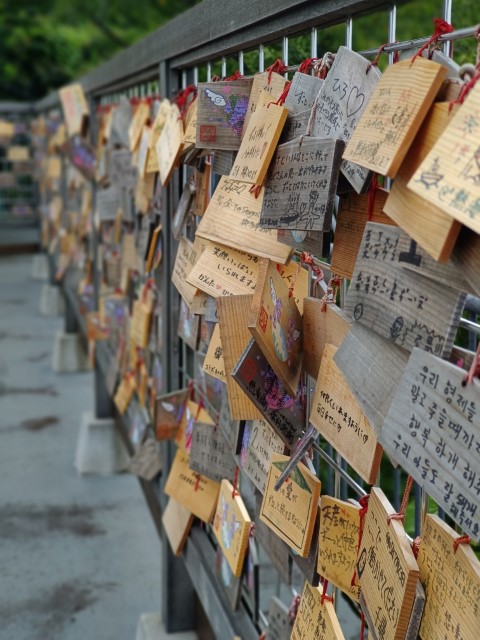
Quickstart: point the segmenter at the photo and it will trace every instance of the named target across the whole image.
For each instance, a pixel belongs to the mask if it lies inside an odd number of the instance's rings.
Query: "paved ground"
[[[136,479],[127,475],[108,477],[78,477],[72,465],[81,412],[93,407],[92,373],[60,375],[53,374],[50,362],[55,331],[63,326],[62,318],[40,318],[38,311],[41,284],[30,280],[31,261],[31,256],[0,258],[0,640],[134,640],[139,614],[160,609],[160,544]]]

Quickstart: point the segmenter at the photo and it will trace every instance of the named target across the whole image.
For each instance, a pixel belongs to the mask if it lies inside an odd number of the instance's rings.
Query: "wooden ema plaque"
[[[369,500],[368,509],[363,522],[363,534],[358,553],[357,568],[357,576],[369,614],[374,626],[373,630],[376,637],[394,640],[404,640],[407,631],[414,601],[419,572],[418,566],[401,522],[393,519],[388,524],[388,516],[393,515],[395,511],[380,488],[373,486]]]
[[[209,203],[209,195],[211,172],[211,164],[207,162],[204,166],[203,171],[197,170],[195,172],[195,193],[193,209],[193,215],[201,217],[203,216]]]
[[[170,497],[162,517],[162,524],[168,539],[173,555],[177,557],[181,555],[183,550],[193,522],[193,517],[192,513],[173,498]]]
[[[7,160],[12,163],[21,162],[27,162],[30,158],[29,152],[29,148],[25,146],[14,145],[9,147],[8,146],[7,155]]]
[[[306,466],[301,462],[292,471],[289,477],[277,492],[273,487],[289,461],[289,457],[278,454],[273,454],[271,460],[271,464],[265,492],[260,513],[260,519],[269,527],[292,549],[302,557],[307,557],[310,549],[310,545],[318,509],[321,486],[320,480],[308,470]]]
[[[320,499],[320,529],[318,545],[318,572],[321,576],[350,597],[354,601],[358,602],[360,589],[357,582],[352,586],[352,579],[354,575],[357,557],[360,526],[360,507],[356,505],[325,495]]]
[[[175,437],[182,417],[186,407],[188,393],[188,389],[183,389],[164,395],[158,396],[155,400],[154,422],[155,428],[155,433],[157,440],[171,439]]]
[[[478,412],[480,405],[480,381],[476,380],[462,387],[466,371],[419,349],[414,349],[400,381],[380,434],[379,439],[387,452],[392,455],[426,492],[433,497],[440,507],[474,539],[480,541],[480,518],[478,512],[480,489],[480,476],[478,472],[478,455],[480,451],[480,438],[478,434]]]
[[[284,281],[278,272],[275,263],[268,260],[262,260],[260,266],[256,289],[248,321],[248,328],[274,371],[291,396],[296,397],[300,378],[303,355],[303,333],[302,318],[294,301],[289,295],[289,291]]]
[[[247,347],[251,338],[247,325],[247,321],[253,297],[252,295],[217,298],[217,307],[222,345],[229,405],[231,418],[235,420],[261,419],[261,413],[238,385],[231,375],[234,368]]]
[[[337,138],[348,143],[379,81],[380,73],[376,67],[371,67],[368,72],[369,60],[345,47],[341,46],[336,54],[335,59],[318,95],[312,131],[312,135],[319,137]],[[358,193],[362,192],[368,184],[370,177],[370,173],[361,166],[344,161],[341,166],[342,172]]]
[[[241,250],[248,247],[249,253],[285,264],[289,259],[292,252],[290,248],[278,242],[275,231],[260,227],[260,213],[262,208],[263,190],[257,199],[249,190],[249,185],[226,177],[222,177],[202,218],[196,232],[198,236]]]
[[[243,127],[247,111],[253,79],[241,78],[234,81],[202,82],[198,85],[196,133],[196,147],[207,149],[239,150]]]
[[[129,148],[132,153],[136,151],[139,146],[142,135],[143,129],[147,122],[150,116],[150,107],[148,103],[144,102],[140,102],[136,108],[128,130],[129,140]]]
[[[148,274],[156,265],[154,260],[159,246],[160,238],[160,234],[162,229],[162,225],[160,224],[154,228],[150,242],[146,261],[145,270]]]
[[[461,232],[456,246],[454,250],[452,258],[454,262],[460,269],[464,277],[477,296],[480,296],[480,262],[479,258],[480,252],[480,236],[468,228],[464,227]]]
[[[314,586],[318,586],[320,581],[320,577],[317,570],[318,556],[318,545],[320,521],[319,511],[317,510],[313,532],[311,540],[310,549],[307,557],[303,558],[291,549],[290,552],[293,563],[293,569],[298,568],[300,572],[310,585]]]
[[[347,382],[335,363],[333,359],[337,349],[334,345],[326,344],[320,367],[319,374],[312,403],[310,421],[321,434],[362,478],[369,484],[374,484],[378,475],[382,456],[382,447],[378,444],[375,431],[357,402]]]
[[[345,639],[338,620],[333,603],[328,600],[322,600],[322,589],[318,587],[313,587],[307,582],[305,582],[300,604],[293,628],[290,636],[291,640],[345,640]]]
[[[291,288],[292,282],[294,283],[293,292],[293,299],[296,304],[300,314],[303,314],[303,307],[304,299],[309,295],[309,276],[308,269],[304,268],[298,268],[299,264],[291,260],[287,265],[277,266],[277,269],[284,281],[287,287]]]
[[[233,575],[237,577],[241,576],[249,539],[251,524],[251,520],[240,495],[234,491],[233,486],[228,480],[224,479],[221,483],[219,497],[213,525],[214,534],[232,571]]]
[[[311,108],[295,114],[289,114],[285,124],[279,141],[282,144],[293,140],[303,135],[306,135],[311,113]]]
[[[284,103],[289,112],[289,116],[311,109],[322,87],[324,80],[308,74],[297,71],[294,75]]]
[[[216,425],[194,421],[192,429],[192,438],[190,450],[190,468],[199,473],[217,482],[221,482],[223,478],[233,481],[235,476],[236,467],[236,463],[226,440],[220,428]]]
[[[323,312],[321,299],[306,297],[304,302],[303,324],[304,344],[309,346],[304,349],[304,360],[303,365],[306,372],[316,380],[319,374],[320,366],[326,343],[339,347],[351,327],[351,322],[342,310],[334,304],[327,304]]]
[[[199,291],[197,287],[188,283],[187,278],[193,268],[199,257],[199,252],[194,244],[186,238],[182,237],[179,242],[174,266],[172,276],[172,282],[189,308],[193,308],[194,302],[199,302],[199,297],[204,301],[207,295]],[[202,246],[198,246],[198,250],[202,250]]]
[[[206,373],[223,382],[226,382],[225,366],[223,356],[223,350],[220,333],[220,328],[217,322],[215,326],[208,348],[207,353],[202,368]]]
[[[325,139],[303,136],[292,141],[278,146],[270,166],[265,185],[260,221],[262,227],[271,229],[286,228],[308,231],[313,230],[326,231],[330,230],[338,179],[341,156],[344,146],[342,141],[329,138]]]
[[[0,138],[8,138],[8,139],[13,137],[15,133],[15,126],[14,124],[4,120],[0,120]]]
[[[323,256],[324,238],[324,233],[317,231],[301,231],[290,229],[277,229],[277,238],[278,242],[285,244],[301,253],[304,251],[319,256]]]
[[[274,72],[265,71],[255,74],[253,80],[243,130],[245,132],[248,126],[251,117],[259,105],[261,96],[265,92],[269,94],[269,101],[275,102],[279,99],[283,92],[287,81],[284,76]]]
[[[231,374],[249,400],[258,408],[261,417],[265,418],[290,449],[298,438],[305,423],[305,404],[300,385],[295,399],[288,394],[254,339],[252,339]]]
[[[86,132],[86,127],[88,122],[89,112],[88,104],[81,84],[73,84],[59,90],[59,95],[68,132],[69,137],[76,135],[84,135]]]
[[[212,519],[214,515],[217,503],[220,488],[219,484],[205,477],[200,476],[190,469],[189,464],[189,458],[188,454],[178,449],[168,476],[164,491],[171,498],[173,498],[187,510],[204,522],[209,523]]]
[[[290,640],[292,626],[290,622],[289,609],[279,598],[273,596],[271,602],[268,615],[268,627],[266,631],[266,640]]]
[[[234,296],[254,293],[259,270],[260,259],[256,256],[245,252],[236,250],[221,244],[205,241],[205,249],[188,276],[187,283],[191,284],[212,297],[217,298],[224,296]]]
[[[354,272],[345,303],[345,310],[348,315],[405,349],[411,350],[416,346],[430,351],[440,356],[448,357],[452,347],[465,299],[465,295],[401,267],[398,261],[399,256],[398,247],[401,232],[398,228],[369,222],[366,226]]]
[[[436,260],[444,262],[449,258],[461,227],[460,223],[446,213],[437,204],[427,200],[424,195],[415,193],[406,186],[453,118],[456,110],[450,110],[450,103],[435,103],[430,109],[414,141],[397,174],[384,208],[385,213],[400,226]],[[432,189],[438,189],[437,180],[441,178],[433,173],[425,178]]]
[[[439,640],[459,638],[463,640],[477,640],[480,622],[480,613],[478,609],[478,596],[480,589],[480,562],[469,544],[460,544],[455,552],[454,542],[461,536],[435,515],[427,514],[424,523],[417,561],[419,566],[421,580],[426,590],[426,602],[420,630],[421,640]]]
[[[109,186],[111,187],[97,189],[96,196],[96,217],[99,222],[106,222],[115,221],[118,208],[118,189],[114,186]]]
[[[197,351],[198,345],[200,326],[200,316],[191,311],[183,300],[181,300],[180,305],[177,334],[193,351]]]
[[[199,101],[195,97],[188,107],[187,112],[185,118],[185,124],[184,147],[181,152],[184,153],[194,146],[195,146],[196,142],[197,123],[198,113],[198,107]]]
[[[285,444],[281,438],[264,419],[252,421],[246,421],[243,431],[241,442],[241,448],[239,458],[239,465],[242,470],[260,492],[264,495],[270,464],[272,454],[277,453],[283,454],[285,450]]]
[[[244,134],[243,139],[230,174],[230,178],[256,185],[262,185],[275,150],[288,113],[286,107],[270,104],[264,107],[259,108],[253,113]]]
[[[261,521],[260,515],[263,497],[258,491],[255,496],[255,538],[265,551],[283,583],[287,585],[292,584],[292,562],[289,549],[285,542],[276,535],[273,530]]]
[[[227,442],[228,446],[234,455],[238,454],[239,447],[240,421],[232,419],[230,412],[228,401],[228,395],[226,386],[222,386],[221,393],[221,404],[218,419],[218,423],[222,431]]]
[[[149,153],[151,137],[152,137],[152,130],[150,126],[144,125],[142,131],[138,148],[138,153],[137,166],[140,178],[144,179],[145,177]],[[152,153],[155,155],[155,152]]]
[[[369,194],[350,194],[340,200],[339,210],[337,215],[331,264],[331,271],[339,276],[350,279],[352,278],[356,261],[364,233],[366,223],[369,221],[377,223],[394,225],[395,223],[383,213],[383,208],[387,199],[388,192],[378,187],[375,193],[374,203],[370,218],[368,208]]]
[[[186,404],[184,412],[182,413],[175,440],[176,445],[182,450],[186,452],[189,451],[192,442],[193,426],[194,422],[197,421],[214,426],[214,422],[206,410],[194,401],[188,400]]]
[[[344,158],[386,176],[395,177],[447,73],[445,67],[432,61],[420,57],[402,61],[387,67],[367,105],[345,150]]]
[[[408,183],[408,188],[478,234],[480,230],[480,169],[477,140],[480,127],[478,112],[480,105],[480,85],[477,84],[470,92],[464,102],[450,119],[448,126],[443,130],[433,147],[418,168]]]
[[[335,354],[334,360],[343,375],[356,399],[378,436],[394,395],[396,387],[408,360],[408,352],[359,323],[353,323],[352,327]],[[367,370],[369,375],[364,375]]]
[[[164,187],[168,184],[178,161],[181,151],[184,137],[183,124],[177,104],[172,104],[161,133],[155,147],[158,159],[159,171],[161,182]]]
[[[172,223],[172,234],[176,241],[180,239],[194,196],[194,186],[188,181],[184,186],[180,199],[176,208]]]
[[[114,403],[118,411],[122,415],[124,415],[133,396],[136,387],[134,377],[132,373],[128,373],[124,375],[119,385],[114,397]]]
[[[153,310],[153,300],[148,294],[146,300],[139,299],[134,302],[130,330],[130,335],[135,345],[141,348],[146,348],[148,344]]]

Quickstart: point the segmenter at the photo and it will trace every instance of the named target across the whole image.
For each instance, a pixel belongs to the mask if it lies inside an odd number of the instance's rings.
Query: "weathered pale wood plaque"
[[[281,438],[264,419],[252,421],[246,421],[243,431],[239,459],[239,463],[241,468],[245,474],[262,494],[264,493],[270,466],[271,456],[275,453],[284,453],[285,445]]]
[[[375,431],[357,402],[344,377],[333,360],[337,348],[330,344],[326,344],[320,367],[319,374],[312,403],[310,421],[315,427],[365,481],[370,484],[374,484],[378,475],[382,454],[382,447],[378,444]]]
[[[212,419],[206,410],[197,403],[189,399],[181,416],[175,438],[176,445],[182,450],[186,452],[190,449],[193,431],[193,425],[195,421],[213,425],[214,424]]]
[[[291,634],[291,640],[346,640],[341,629],[333,603],[328,600],[322,600],[322,589],[319,587],[312,587],[307,581],[305,583],[299,608]]]
[[[289,114],[286,120],[280,139],[281,144],[288,142],[306,134],[309,120],[310,121],[311,109],[308,109],[295,114]]]
[[[202,218],[196,232],[197,235],[212,241],[221,243],[239,250],[248,249],[249,253],[262,257],[268,258],[283,264],[287,262],[291,254],[291,249],[277,241],[276,231],[262,228],[259,224],[263,198],[263,188],[258,198],[249,191],[249,185],[226,177],[222,177]]]
[[[292,563],[289,548],[284,541],[279,538],[268,526],[261,521],[260,516],[263,498],[262,494],[257,492],[255,498],[255,521],[256,525],[255,530],[255,538],[267,553],[270,560],[277,571],[281,579],[286,585],[290,585],[292,581]]]
[[[192,513],[173,498],[169,498],[169,500],[162,517],[162,523],[174,556],[180,556],[182,553],[193,522],[193,517]]]
[[[480,120],[478,115],[480,107],[480,85],[477,83],[452,118],[433,147],[408,183],[408,188],[438,207],[447,214],[478,233],[480,232],[480,161],[477,142],[480,131]]]
[[[374,330],[391,341],[407,350],[419,347],[443,357],[448,357],[459,322],[466,295],[401,267],[398,261],[399,253],[398,246],[401,232],[399,228],[369,222],[366,226],[353,276],[346,299],[345,310],[350,317]]]
[[[266,633],[266,640],[290,640],[290,638],[292,627],[290,622],[289,611],[288,607],[277,597],[273,596],[271,602],[268,615],[268,627]]]
[[[262,227],[271,229],[288,228],[307,231],[311,230],[326,231],[330,230],[338,179],[341,156],[344,146],[342,141],[331,138],[317,138],[309,136],[302,137],[278,146],[270,166],[265,185],[260,221]]]
[[[179,242],[174,266],[172,274],[172,282],[179,292],[188,307],[192,308],[195,302],[197,306],[200,298],[206,303],[206,294],[202,292],[195,286],[188,283],[187,278],[199,258],[199,255],[203,248],[199,242],[192,243],[186,238],[182,237]]]
[[[369,61],[362,56],[341,45],[336,55],[335,59],[318,96],[312,132],[313,136],[339,138],[347,144],[353,134],[364,111],[379,81],[380,73],[376,67],[370,68],[368,72]],[[342,172],[358,193],[362,192],[369,183],[370,175],[366,169],[353,163],[344,161],[341,166]]]
[[[384,208],[385,213],[400,226],[436,260],[443,262],[449,258],[461,227],[460,223],[446,213],[437,205],[427,200],[424,195],[419,195],[407,187],[408,183],[453,118],[456,110],[450,110],[449,103],[435,103],[430,109],[414,141],[397,174]],[[441,178],[433,172],[430,176],[425,177],[433,189],[438,189],[437,180]]]
[[[396,512],[379,487],[373,487],[370,494],[368,509],[363,522],[363,533],[356,566],[358,579],[374,628],[376,637],[394,640],[403,640],[406,634],[415,597],[416,586],[419,575],[419,569],[402,524],[399,520],[391,520],[389,524],[386,518]]]
[[[243,130],[245,132],[248,126],[251,117],[257,108],[261,94],[265,92],[270,94],[270,101],[275,102],[281,95],[287,82],[283,75],[274,72],[265,71],[255,74],[250,94],[249,102]]]
[[[273,486],[289,461],[289,457],[274,453],[271,460],[271,464],[265,492],[260,513],[260,519],[268,526],[292,549],[302,557],[307,557],[309,550],[317,513],[321,487],[321,481],[309,471],[301,461],[294,469],[279,491],[275,491]]]
[[[223,382],[227,381],[226,380],[225,368],[223,356],[223,350],[220,333],[220,329],[218,323],[217,323],[211,337],[206,356],[202,368],[206,373]]]
[[[394,178],[406,155],[447,73],[446,68],[435,62],[419,57],[414,60],[404,60],[388,67],[380,80],[363,113],[344,153],[344,158],[384,175]]]
[[[199,473],[217,482],[221,482],[223,478],[233,481],[235,476],[236,463],[231,451],[221,429],[216,425],[194,421],[192,429],[192,439],[189,453],[190,455],[190,468]]]
[[[311,110],[316,98],[319,93],[324,81],[318,77],[297,71],[294,75],[284,103],[289,112],[289,116],[293,114],[297,114],[306,110]]]
[[[352,579],[354,575],[357,557],[360,526],[360,507],[356,505],[325,495],[320,499],[320,529],[318,547],[318,571],[321,576],[340,589],[357,602],[360,590],[357,581],[352,587]]]
[[[172,104],[166,119],[165,124],[159,137],[155,147],[158,159],[159,172],[162,185],[166,186],[169,182],[176,166],[181,152],[184,137],[183,124],[179,110],[176,104]]]
[[[387,450],[428,494],[432,496],[445,512],[475,540],[480,540],[480,517],[478,511],[480,503],[480,476],[478,472],[478,456],[480,452],[480,437],[478,433],[478,412],[480,408],[480,383],[477,379],[463,387],[464,370],[419,349],[414,349],[399,383],[389,411],[378,439]]]

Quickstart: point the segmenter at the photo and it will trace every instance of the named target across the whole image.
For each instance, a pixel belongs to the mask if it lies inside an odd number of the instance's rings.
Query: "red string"
[[[306,58],[299,66],[298,68],[298,72],[301,73],[308,74],[311,68],[318,60],[318,58]]]
[[[380,56],[384,51],[384,49],[391,43],[385,43],[379,48],[377,53],[375,57],[367,66],[366,70],[366,74],[368,74],[370,70],[373,66],[378,66],[378,64]]]
[[[262,188],[262,185],[252,185],[249,190],[249,193],[252,193],[257,200],[259,196]]]
[[[480,70],[469,82],[464,84],[457,99],[450,102],[449,107],[450,112],[455,104],[462,104],[472,89],[480,78]]]
[[[190,397],[190,401],[191,399],[193,402],[194,396],[194,390],[195,392],[194,385],[194,381],[192,380],[191,379],[188,383],[188,388]]]
[[[415,559],[417,559],[419,554],[420,546],[422,539],[419,535],[412,542],[412,551],[414,555]]]
[[[393,520],[397,520],[403,522],[404,520],[407,507],[412,486],[413,486],[413,478],[409,474],[406,484],[401,504],[398,513],[389,515],[387,518],[388,525]]]
[[[338,291],[341,284],[341,279],[338,275],[332,274],[327,286],[327,290],[325,294],[321,300],[321,306],[320,310],[323,312],[326,312],[328,304],[335,304]]]
[[[470,544],[471,540],[469,536],[467,535],[463,535],[453,541],[453,545],[454,553],[458,552],[458,547],[462,544]]]
[[[361,619],[360,636],[360,640],[364,640],[365,628],[365,617],[363,611],[361,611]]]
[[[185,116],[188,109],[192,102],[196,99],[197,95],[197,87],[194,85],[188,85],[185,89],[180,91],[175,98],[174,101],[178,107],[182,118]]]
[[[372,221],[376,194],[378,187],[378,178],[376,173],[374,173],[372,179],[369,189],[368,196],[367,210],[368,216],[368,222]]]
[[[147,294],[149,290],[153,289],[155,283],[153,278],[149,278],[146,282],[144,287],[143,289],[142,298],[142,302],[145,303],[147,298]]]
[[[237,490],[238,481],[239,477],[239,466],[237,465],[236,467],[234,479],[233,483],[232,498],[235,498],[236,495],[239,495],[239,492]]]
[[[201,475],[200,474],[196,474],[196,481],[194,487],[194,491],[198,491],[201,479]]]
[[[277,59],[276,59],[274,63],[267,68],[268,76],[268,85],[270,85],[271,81],[272,74],[275,73],[282,74],[286,71],[287,67],[284,65],[283,61],[279,58]]]
[[[277,101],[273,103],[274,104],[281,106],[284,104],[292,83],[292,81],[291,80],[286,83],[286,84],[284,89],[282,93],[279,97]],[[272,104],[272,103],[268,103],[271,104]]]
[[[239,70],[236,70],[233,75],[224,79],[226,81],[235,81],[240,79],[244,77],[242,74],[240,74]]]
[[[313,256],[306,252],[302,252],[300,256],[300,260],[297,264],[297,268],[289,288],[289,297],[293,297],[293,293],[294,289],[302,264],[306,265],[310,267],[317,278],[318,281],[324,278],[323,271],[319,265],[315,264],[315,260]]]
[[[359,501],[361,507],[359,513],[359,526],[358,545],[357,556],[361,545],[363,535],[364,523],[364,518],[368,510],[368,506],[370,495],[364,495]],[[351,580],[351,587],[355,586],[356,580],[356,567]]]
[[[300,595],[298,595],[293,598],[288,614],[292,626],[295,621],[298,611],[301,599]]]
[[[204,406],[204,403],[202,398],[201,397],[198,404],[197,413],[196,411],[195,421],[199,421],[198,420],[200,413]]]
[[[417,58],[422,56],[423,52],[427,49],[433,44],[437,44],[440,37],[445,34],[450,33],[454,31],[454,27],[450,24],[444,20],[439,18],[434,18],[433,21],[435,28],[434,32],[427,42],[425,43],[413,57],[411,62],[413,63]]]
[[[325,600],[326,600],[333,603],[333,596],[328,596],[326,592],[328,587],[329,581],[324,579],[323,584],[323,588],[321,598],[322,605]]]
[[[260,634],[259,639],[260,640],[266,640],[266,631],[264,631]]]

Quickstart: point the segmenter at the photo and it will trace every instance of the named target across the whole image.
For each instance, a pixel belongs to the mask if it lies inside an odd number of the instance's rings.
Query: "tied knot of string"
[[[289,609],[288,615],[289,615],[290,624],[293,625],[297,616],[300,603],[301,599],[300,595],[296,595],[293,599]]]
[[[326,52],[320,59],[316,60],[313,66],[314,68],[314,75],[321,79],[325,79],[326,76],[333,63],[336,55],[331,52]]]
[[[320,308],[321,312],[326,312],[328,304],[334,304],[336,300],[337,294],[342,281],[341,277],[334,274],[332,274],[327,286],[327,290],[321,300],[321,306]]]
[[[390,45],[392,43],[386,43],[382,45],[379,48],[375,57],[367,66],[365,73],[368,74],[371,68],[376,66],[377,68],[380,57],[384,51],[386,47]],[[398,56],[398,52],[396,52],[397,58]],[[398,60],[394,60],[395,63]]]
[[[318,59],[319,58],[307,58],[299,65],[298,70],[299,73],[308,74],[311,68],[317,63]]]
[[[454,553],[457,553],[458,549],[460,545],[464,544],[468,545],[471,541],[471,538],[467,535],[463,535],[453,541],[453,547]]]
[[[323,582],[323,586],[321,598],[321,602],[322,604],[326,601],[333,603],[333,596],[328,596],[327,594],[327,590],[329,582],[328,580],[324,579]]]
[[[358,539],[357,556],[360,549],[361,544],[363,535],[364,525],[364,518],[368,511],[368,508],[370,496],[369,494],[361,497],[359,501],[360,506],[359,515],[359,528]],[[357,573],[355,567],[352,577],[351,582],[351,587],[355,586]]]
[[[472,364],[468,373],[465,377],[462,382],[462,386],[466,386],[468,384],[472,384],[475,377],[480,378],[480,344],[479,342]]]
[[[412,542],[412,551],[414,555],[415,559],[418,559],[418,556],[420,548],[420,543],[421,545],[422,540],[421,536],[417,536]]]
[[[303,264],[311,268],[317,279],[323,279],[324,275],[322,270],[320,266],[315,263],[314,257],[310,254],[306,252],[302,252],[300,256],[300,260],[297,264],[297,268],[292,278],[292,281],[289,287],[289,297],[293,297],[293,294],[296,282],[299,275],[302,264]]]
[[[249,190],[249,193],[253,194],[257,200],[261,192],[262,186],[263,185],[252,185]]]
[[[174,100],[179,109],[182,120],[184,118],[188,109],[192,102],[196,99],[197,95],[197,87],[194,85],[189,85],[178,93]]]
[[[446,34],[454,32],[454,27],[449,23],[442,19],[438,18],[434,18],[433,21],[435,29],[433,34],[427,41],[412,58],[412,64],[418,57],[422,57],[424,51],[433,45],[437,44],[440,37]]]
[[[269,86],[271,82],[271,78],[273,73],[277,73],[281,75],[286,72],[287,68],[287,67],[279,57],[278,59],[276,59],[274,63],[267,68],[268,76],[268,80],[267,82]]]
[[[449,110],[450,112],[454,105],[458,104],[462,104],[472,89],[480,78],[480,71],[478,71],[470,80],[463,85],[458,98],[454,100],[449,103]]]
[[[292,80],[291,80],[286,83],[284,88],[281,94],[276,102],[270,102],[268,106],[270,106],[270,104],[274,104],[278,106],[282,106],[284,104],[292,84]]]
[[[413,480],[412,476],[408,476],[402,500],[399,511],[396,513],[392,514],[387,517],[387,523],[390,524],[392,520],[395,520],[403,522],[405,517],[406,510],[408,505],[411,489],[413,485]]]
[[[236,70],[233,75],[224,79],[226,81],[236,81],[244,77],[239,71],[240,70]]]

